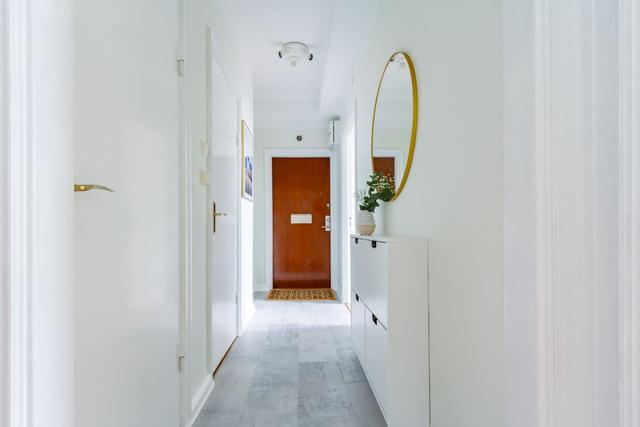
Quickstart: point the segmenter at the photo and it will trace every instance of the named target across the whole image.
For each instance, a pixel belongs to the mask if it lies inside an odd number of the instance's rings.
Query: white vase
[[[374,214],[368,211],[358,210],[355,217],[356,229],[357,233],[361,235],[372,235],[376,228],[376,223],[374,218]]]
[[[375,210],[374,215],[375,226],[376,224],[375,230],[375,234],[378,236],[384,235],[385,231],[385,218],[386,202],[382,201],[378,201],[379,205]]]

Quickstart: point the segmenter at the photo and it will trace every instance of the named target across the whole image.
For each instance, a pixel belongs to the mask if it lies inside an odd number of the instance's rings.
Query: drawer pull
[[[372,319],[373,323],[377,325],[378,323],[378,319],[373,313],[372,315]]]
[[[355,238],[355,244],[358,244],[359,243],[359,239],[357,238]]]
[[[371,244],[372,248],[376,248],[377,246],[377,242],[375,241],[371,241]]]
[[[357,294],[355,294],[356,298],[356,301],[360,301],[359,295]]]

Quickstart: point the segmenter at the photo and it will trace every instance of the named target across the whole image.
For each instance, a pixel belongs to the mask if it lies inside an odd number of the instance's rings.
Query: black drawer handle
[[[371,241],[371,244],[372,248],[376,248],[377,246],[377,242],[375,241]]]
[[[359,239],[357,238],[355,238],[355,244],[358,244],[359,243]]]
[[[372,319],[373,323],[377,325],[378,323],[378,319],[373,313],[372,315]]]
[[[356,300],[356,301],[360,301],[359,295],[357,294],[355,294]]]

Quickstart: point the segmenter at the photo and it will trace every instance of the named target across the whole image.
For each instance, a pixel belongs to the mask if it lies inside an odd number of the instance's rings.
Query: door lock
[[[329,232],[331,231],[331,217],[330,215],[326,215],[325,218],[325,225],[324,225],[320,227]]]

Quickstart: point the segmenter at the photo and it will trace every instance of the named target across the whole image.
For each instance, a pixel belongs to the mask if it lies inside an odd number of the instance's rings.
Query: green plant
[[[360,210],[374,212],[376,208],[380,206],[378,201],[389,201],[395,196],[395,186],[393,178],[388,175],[384,175],[379,172],[374,172],[366,183],[367,190],[362,189],[357,192],[357,200]]]

